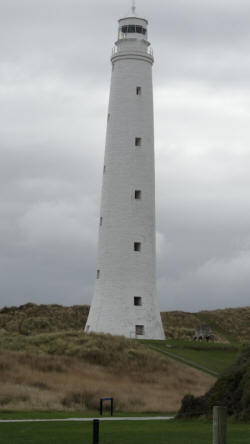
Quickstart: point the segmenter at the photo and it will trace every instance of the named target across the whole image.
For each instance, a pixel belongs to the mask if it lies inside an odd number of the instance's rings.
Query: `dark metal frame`
[[[114,402],[113,398],[100,398],[100,415],[102,415],[103,411],[103,402],[106,401],[110,401],[110,410],[111,416],[113,416]]]

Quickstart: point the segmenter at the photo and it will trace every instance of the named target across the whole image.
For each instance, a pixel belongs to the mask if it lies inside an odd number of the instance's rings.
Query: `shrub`
[[[0,404],[1,406],[5,406],[9,404],[10,402],[11,404],[12,398],[13,397],[6,395],[2,396],[0,396]]]
[[[33,318],[31,317],[27,319],[24,319],[19,325],[19,332],[20,334],[29,335],[33,333],[34,331],[38,332],[42,332],[45,331],[49,332],[54,330],[54,327],[53,320],[48,319],[40,317]]]
[[[46,383],[38,381],[36,381],[32,383],[31,382],[30,386],[33,387],[37,388],[41,390],[49,390],[50,388]]]
[[[10,364],[3,359],[4,358],[0,357],[0,372],[6,371],[10,369]]]
[[[187,395],[183,398],[181,408],[178,413],[178,417],[187,417],[198,416],[206,414],[211,414],[213,406],[219,404],[227,407],[228,414],[237,418],[246,420],[250,420],[250,347],[249,349],[244,350],[234,365],[228,368],[219,378],[211,389],[202,397],[194,398],[193,396]]]
[[[63,398],[62,403],[64,407],[71,408],[76,407],[76,406],[81,409],[86,409],[93,410],[97,409],[99,404],[99,400],[96,394],[92,392],[87,390],[82,390],[84,391],[74,391],[70,392]]]
[[[34,355],[26,353],[27,354],[20,354],[18,357],[19,362],[29,367],[33,370],[37,370],[43,372],[65,372],[67,369],[63,362],[62,363],[62,359],[52,356],[52,357],[44,355]]]
[[[192,396],[194,395],[188,394],[183,397],[181,408],[178,413],[178,417],[192,417],[199,416],[203,414],[208,411],[208,407],[207,400],[205,396],[197,397]]]

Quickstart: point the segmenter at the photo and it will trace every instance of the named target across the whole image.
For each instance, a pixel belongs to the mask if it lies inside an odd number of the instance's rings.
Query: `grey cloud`
[[[249,251],[240,253],[239,255],[230,259],[218,260],[212,260],[193,270],[183,274],[182,279],[171,279],[167,280],[163,278],[159,280],[159,286],[161,290],[161,301],[162,305],[167,303],[170,309],[178,309],[190,311],[194,311],[208,309],[230,307],[236,307],[240,305],[249,305],[249,292],[250,278],[249,274],[250,258]]]
[[[94,280],[100,194],[110,76],[110,53],[117,34],[117,19],[127,13],[130,2],[113,0],[108,2],[69,0],[11,0],[0,2],[0,219],[0,305],[21,304],[30,300],[39,303],[90,303]],[[249,2],[241,0],[202,1],[192,0],[145,2],[138,0],[138,12],[150,19],[150,39],[154,48],[156,61],[154,69],[156,147],[158,285],[161,308],[191,310],[249,304],[250,283],[248,278],[250,242],[249,179],[250,161],[249,150],[250,80],[249,41]]]

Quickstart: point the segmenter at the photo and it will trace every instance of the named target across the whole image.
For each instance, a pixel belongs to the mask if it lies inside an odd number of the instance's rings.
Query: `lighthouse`
[[[107,127],[103,174],[101,205],[99,225],[99,235],[95,290],[85,330],[87,332],[97,332],[142,339],[165,339],[156,296],[155,210],[154,126],[153,109],[152,67],[154,61],[152,49],[148,40],[148,23],[146,19],[137,17],[134,2],[129,16],[119,20],[118,37],[111,58],[112,72],[109,104],[107,116]]]

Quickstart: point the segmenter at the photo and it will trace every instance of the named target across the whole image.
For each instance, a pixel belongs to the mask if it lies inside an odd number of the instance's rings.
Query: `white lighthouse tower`
[[[85,331],[90,332],[100,332],[144,339],[165,339],[159,310],[156,298],[155,213],[154,131],[153,114],[152,66],[154,60],[148,39],[147,20],[135,16],[135,7],[133,3],[131,15],[119,20],[118,39],[115,44],[111,58],[112,66],[112,73],[109,106],[107,118],[107,128],[100,219],[98,253],[95,291]]]

